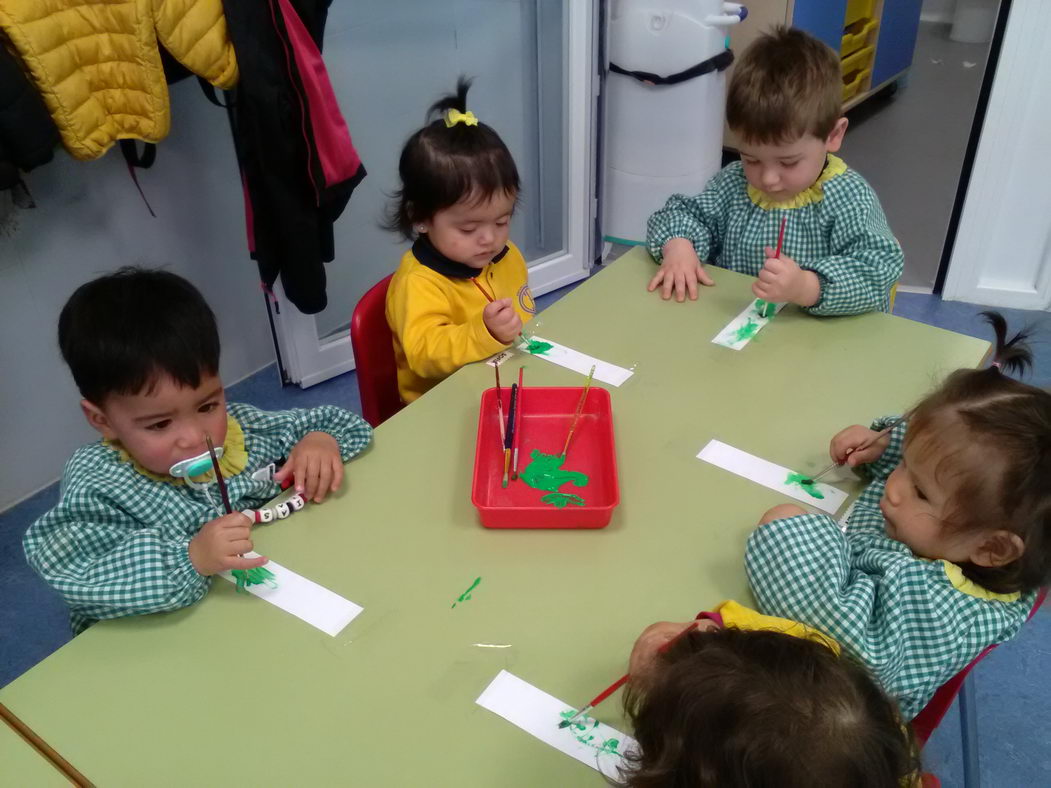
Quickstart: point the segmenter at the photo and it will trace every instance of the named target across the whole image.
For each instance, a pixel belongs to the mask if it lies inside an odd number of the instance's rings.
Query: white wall
[[[199,286],[217,314],[222,344],[222,375],[227,382],[239,379],[273,360],[273,347],[255,265],[247,256],[241,194],[225,112],[206,102],[194,80],[172,86],[172,134],[159,146],[157,162],[152,169],[140,172],[139,179],[158,217],[151,219],[116,148],[95,162],[76,162],[59,150],[54,161],[26,177],[39,208],[17,212],[19,225],[9,237],[0,236],[0,363],[4,375],[0,384],[0,510],[56,479],[74,448],[94,437],[78,409],[79,397],[56,348],[57,314],[77,285],[124,264],[167,265]]]
[[[1043,0],[1014,0],[1011,10],[967,195],[942,297],[995,306],[1045,310],[1051,307],[1051,199],[1047,194],[1051,176],[1051,149],[1048,145],[1051,111],[1046,85],[1051,84],[1051,58],[1045,57],[1046,43],[1051,35],[1051,4]]]

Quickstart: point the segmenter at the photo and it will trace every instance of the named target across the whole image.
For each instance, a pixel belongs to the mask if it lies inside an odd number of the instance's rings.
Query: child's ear
[[[845,133],[847,129],[849,121],[846,117],[840,117],[826,139],[826,148],[827,152],[833,153],[837,152],[841,148]]]
[[[115,433],[110,425],[108,417],[100,407],[86,399],[82,399],[80,403],[83,412],[88,423],[106,439],[112,439],[116,437]]]
[[[1004,566],[1018,559],[1024,554],[1025,548],[1024,541],[1015,533],[1005,530],[997,530],[986,534],[973,550],[969,559],[975,565],[986,567],[997,567]]]

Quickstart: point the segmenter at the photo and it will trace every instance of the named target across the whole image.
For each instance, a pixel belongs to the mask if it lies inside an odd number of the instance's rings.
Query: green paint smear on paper
[[[458,603],[472,599],[471,593],[480,583],[482,579],[481,577],[477,577],[470,586],[470,587],[463,592],[452,605],[451,608],[455,608]]]
[[[749,340],[754,337],[761,327],[760,324],[750,319],[746,323],[737,328],[734,334],[734,342],[740,342]]]
[[[774,302],[767,302],[762,299],[756,299],[754,306],[759,316],[765,318],[769,318],[776,314],[775,309],[776,306]]]
[[[613,755],[620,755],[619,748],[620,741],[615,738],[606,739],[596,744],[594,730],[599,726],[599,721],[592,717],[585,715],[569,725],[570,731],[575,739],[580,743],[597,750],[601,753],[605,753]],[[560,713],[560,717],[564,720],[569,720],[579,712],[575,709],[570,709]]]
[[[247,570],[235,569],[230,572],[236,580],[236,591],[247,593],[247,586],[262,584],[272,588],[277,588],[276,576],[269,570],[264,567],[257,567]]]
[[[588,485],[588,476],[581,472],[562,470],[561,466],[565,460],[565,456],[544,454],[538,450],[532,450],[531,454],[532,460],[519,475],[523,481],[532,488],[552,492],[558,492],[559,487],[564,484],[570,482],[579,488]]]
[[[784,483],[787,485],[797,485],[812,497],[823,500],[825,496],[817,489],[816,484],[809,476],[800,473],[790,472]]]
[[[525,348],[527,352],[533,355],[543,355],[554,346],[550,343],[538,340],[530,337]]]
[[[585,505],[584,499],[577,495],[569,493],[554,492],[543,496],[541,502],[549,504],[561,509],[566,507],[570,504],[581,506]]]

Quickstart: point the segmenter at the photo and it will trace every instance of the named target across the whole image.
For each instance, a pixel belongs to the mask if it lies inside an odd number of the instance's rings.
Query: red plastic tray
[[[547,491],[531,488],[520,479],[502,487],[503,461],[495,387],[483,392],[480,409],[471,502],[478,509],[482,525],[488,528],[601,528],[608,525],[619,498],[611,402],[608,390],[592,386],[562,469],[585,473],[589,478],[587,486],[578,487],[570,482],[560,486],[559,491],[578,495],[586,501],[583,506],[569,505],[561,509],[540,501]],[[527,387],[519,402],[522,407],[520,427],[519,471],[529,464],[534,449],[550,455],[560,455],[582,391],[582,387]],[[510,406],[510,387],[501,387],[505,418]]]

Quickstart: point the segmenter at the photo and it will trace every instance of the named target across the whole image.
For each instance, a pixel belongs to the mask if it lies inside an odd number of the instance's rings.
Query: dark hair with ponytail
[[[410,137],[402,151],[399,163],[401,186],[394,194],[383,226],[412,241],[415,223],[429,220],[438,212],[466,199],[482,202],[498,194],[507,194],[517,198],[520,188],[519,174],[509,150],[496,132],[480,120],[475,126],[460,122],[448,127],[445,120],[449,111],[467,112],[466,97],[472,81],[462,76],[458,79],[456,92],[442,97],[428,109],[426,125]]]
[[[1029,371],[1033,361],[1026,330],[1007,340],[1007,323],[999,313],[984,311],[983,316],[995,331],[996,345],[991,365],[982,370],[958,370],[913,410],[905,440],[924,453],[940,455],[934,473],[952,477],[953,491],[947,525],[964,530],[1003,529],[1018,535],[1025,545],[1023,555],[1010,563],[992,568],[963,562],[960,567],[968,578],[991,591],[1002,593],[1033,590],[1051,580],[1051,393],[1008,377],[1007,373]]]

